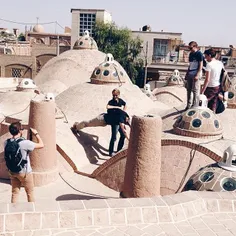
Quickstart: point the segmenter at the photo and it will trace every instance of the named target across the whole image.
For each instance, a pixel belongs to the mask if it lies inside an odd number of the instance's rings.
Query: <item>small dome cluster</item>
[[[234,144],[233,144],[227,148],[224,152],[223,156],[222,161],[218,163],[219,166],[224,169],[229,171],[233,171],[236,172],[236,145]]]
[[[93,49],[98,50],[97,44],[95,40],[91,37],[89,36],[89,32],[87,31],[85,31],[83,36],[78,39],[75,43],[73,47],[73,49]]]
[[[91,83],[96,84],[115,83],[124,83],[127,81],[128,77],[125,71],[114,59],[112,55],[113,54],[107,54],[104,62],[102,63],[97,67],[94,70],[91,77]]]
[[[37,87],[32,79],[26,78],[22,79],[22,80],[17,87],[17,91],[28,90],[29,90],[37,88]]]
[[[208,108],[207,107],[207,99],[205,95],[202,94],[198,96],[197,103],[199,105],[188,110],[178,117],[176,121],[173,126],[174,130],[175,133],[180,135],[194,137],[199,138],[197,137],[212,136],[221,135],[223,131],[222,128],[221,123],[217,116],[213,111]]]
[[[236,190],[236,172],[231,172],[222,168],[216,163],[215,164],[209,165],[200,169],[199,171],[190,177],[183,189],[183,191],[193,190],[202,191],[207,191],[222,192],[226,191],[235,192]]]
[[[208,108],[204,109],[197,107],[190,109],[185,112],[180,116],[178,118],[174,124],[173,126],[174,130],[175,133],[180,135],[194,137],[212,136],[221,135],[222,133],[222,128],[221,123],[216,115],[209,109]]]
[[[236,106],[236,76],[235,76],[231,79],[231,83],[232,83],[228,91],[228,97],[227,104],[228,108],[234,108],[235,110]]]
[[[167,81],[167,86],[179,86],[179,85],[183,86],[184,82],[183,84],[183,79],[182,79],[178,70],[174,70],[173,74],[171,76]]]

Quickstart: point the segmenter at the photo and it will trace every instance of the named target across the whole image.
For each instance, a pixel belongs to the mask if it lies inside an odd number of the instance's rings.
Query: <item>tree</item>
[[[18,41],[26,41],[25,37],[23,33],[20,33],[19,37],[18,35]]]
[[[99,22],[95,24],[94,31],[94,38],[97,43],[99,50],[105,53],[111,53],[114,57],[124,68],[131,79],[133,83],[138,84],[136,85],[142,86],[143,82],[143,60],[139,58],[142,48],[142,42],[140,38],[132,38],[132,32],[127,28],[120,28],[114,23],[105,23]]]

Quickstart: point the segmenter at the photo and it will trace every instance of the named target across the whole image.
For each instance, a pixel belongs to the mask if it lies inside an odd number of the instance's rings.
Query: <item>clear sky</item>
[[[236,45],[236,0],[197,0],[193,1],[185,0],[147,0],[143,1],[137,0],[119,0],[115,1],[109,0],[56,0],[15,0],[7,1],[1,0],[0,14],[0,18],[20,22],[29,22],[36,23],[36,17],[39,17],[39,23],[58,21],[59,25],[71,27],[71,17],[70,8],[92,8],[105,9],[112,13],[113,21],[120,26],[126,26],[133,30],[139,30],[142,26],[147,24],[151,26],[152,31],[159,31],[178,32],[183,33],[183,40],[187,43],[192,40],[196,40],[200,45],[227,46],[230,44]],[[18,28],[24,31],[25,26],[10,23],[0,20],[0,27],[14,28]],[[63,33],[62,29],[58,27],[55,30],[55,24],[45,25],[45,30],[49,32],[58,32]]]

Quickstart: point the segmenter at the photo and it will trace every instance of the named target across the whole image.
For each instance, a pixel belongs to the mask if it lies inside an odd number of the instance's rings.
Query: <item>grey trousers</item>
[[[200,77],[199,76],[198,80],[194,80],[194,78],[195,76],[188,75],[186,78],[186,82],[187,96],[187,107],[190,108],[191,106],[195,106],[197,103],[197,98],[200,93],[200,80],[199,82]],[[191,93],[193,93],[193,99],[191,99]]]

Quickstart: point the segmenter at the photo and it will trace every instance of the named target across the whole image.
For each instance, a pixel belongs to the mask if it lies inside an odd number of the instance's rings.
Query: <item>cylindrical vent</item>
[[[57,169],[56,146],[56,136],[55,113],[55,108],[56,110],[55,102],[51,101],[50,102],[46,101],[36,101],[32,100],[30,104],[29,123],[29,127],[35,128],[38,132],[44,143],[44,148],[40,149],[35,149],[31,154],[31,164],[34,174],[35,185],[39,186],[46,184],[55,180],[57,173]],[[32,135],[32,141],[37,142],[36,136]]]
[[[149,197],[156,196],[160,195],[160,186],[161,164],[161,143],[162,121],[160,117],[140,117],[134,116],[132,120],[130,139],[128,149],[127,159],[125,173],[124,184],[124,188],[121,194],[125,197]]]

